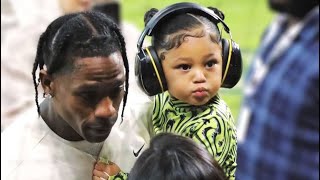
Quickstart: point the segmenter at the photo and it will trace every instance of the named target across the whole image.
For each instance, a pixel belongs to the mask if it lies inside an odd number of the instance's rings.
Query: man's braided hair
[[[124,39],[117,24],[108,17],[102,13],[96,12],[80,12],[78,13],[68,14],[58,18],[51,23],[40,37],[38,44],[36,56],[32,72],[35,89],[35,99],[39,116],[40,114],[40,108],[38,100],[38,92],[37,88],[41,79],[36,80],[36,73],[37,69],[43,69],[45,65],[48,74],[58,74],[64,72],[68,72],[72,66],[75,59],[79,58],[101,56],[106,57],[115,52],[120,51],[124,62],[126,77],[125,84],[126,82],[123,104],[123,108],[121,116],[123,118],[124,109],[126,104],[129,84],[129,68]]]

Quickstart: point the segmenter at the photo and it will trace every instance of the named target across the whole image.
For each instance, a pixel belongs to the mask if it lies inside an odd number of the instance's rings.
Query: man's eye
[[[119,96],[121,93],[121,91],[122,93],[124,89],[124,85],[120,85],[122,86],[119,86],[115,88],[110,91],[109,95],[111,98],[115,98]]]
[[[97,97],[96,94],[92,93],[82,93],[81,92],[80,97],[87,102],[91,102],[90,103],[95,101],[96,97]]]
[[[182,64],[177,67],[177,68],[185,71],[191,69],[191,66],[186,64]]]

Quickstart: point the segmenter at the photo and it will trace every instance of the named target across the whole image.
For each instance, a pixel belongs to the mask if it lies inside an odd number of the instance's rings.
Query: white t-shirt
[[[4,130],[1,134],[1,179],[9,180],[22,179],[35,179],[58,180],[62,179],[75,180],[87,180],[92,178],[93,165],[97,160],[97,155],[115,162],[125,172],[129,172],[139,155],[149,146],[151,122],[152,110],[153,104],[151,98],[147,96],[135,85],[129,88],[129,92],[123,120],[121,124],[121,116],[122,108],[120,108],[118,119],[106,141],[101,143],[90,143],[86,141],[72,142],[65,140],[54,133],[46,124],[41,117],[38,117],[37,111],[35,106],[30,107],[27,111],[17,116],[13,123]]]
[[[93,165],[96,160],[97,156],[101,149],[103,143],[90,143],[86,141],[71,142],[63,139],[50,130],[41,117],[39,118],[35,108],[31,108],[23,114],[17,117],[18,119],[8,127],[1,134],[1,179],[8,180],[24,179],[31,180],[66,180],[90,180],[92,176]]]
[[[127,103],[125,109],[123,122],[121,124],[121,115],[122,109],[119,110],[119,114],[118,119],[111,132],[109,136],[105,142],[101,151],[100,156],[104,158],[107,158],[118,165],[123,172],[129,172],[133,166],[136,160],[143,151],[148,148],[152,130],[152,126],[151,122],[153,103],[152,98],[147,96],[139,89],[138,89],[136,84],[129,87],[129,91]]]

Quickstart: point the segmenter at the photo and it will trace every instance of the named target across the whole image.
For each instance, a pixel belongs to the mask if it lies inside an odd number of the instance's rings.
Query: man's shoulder
[[[91,179],[92,171],[92,165],[95,160],[92,156],[74,147],[67,142],[62,140],[50,130],[41,117],[39,119],[35,111],[35,119],[20,119],[16,121],[3,132],[1,138],[1,173],[2,171],[1,179],[15,180],[16,179],[39,179],[60,180],[65,179],[65,175],[68,174],[68,179],[77,180],[81,179],[82,180]]]
[[[37,145],[44,135],[41,128],[39,128],[41,121],[37,116],[26,116],[27,117],[16,120],[1,133],[1,162],[2,166],[1,167],[2,175],[5,176],[12,172],[24,161]]]

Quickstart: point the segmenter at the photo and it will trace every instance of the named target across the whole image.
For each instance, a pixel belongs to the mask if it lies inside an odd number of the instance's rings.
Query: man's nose
[[[116,113],[117,113],[117,112],[113,105],[113,101],[108,97],[106,97],[102,99],[97,106],[95,110],[95,116],[101,118],[108,118],[112,116]]]

